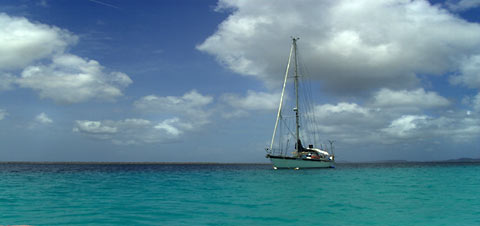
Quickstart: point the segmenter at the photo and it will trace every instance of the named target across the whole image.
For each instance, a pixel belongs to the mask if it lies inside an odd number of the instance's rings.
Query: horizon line
[[[197,161],[189,162],[163,161],[0,161],[0,164],[49,164],[53,165],[58,164],[85,165],[89,164],[96,165],[114,165],[116,164],[121,165],[149,165],[147,164],[156,165],[269,165],[272,163],[266,162],[210,162],[204,161],[195,162]],[[356,162],[350,161],[341,161],[335,163],[339,164],[368,164],[389,163],[393,164],[400,163],[465,163],[480,162],[480,158],[459,158],[457,159],[440,160],[422,161],[398,160],[389,160],[367,161],[360,161]]]

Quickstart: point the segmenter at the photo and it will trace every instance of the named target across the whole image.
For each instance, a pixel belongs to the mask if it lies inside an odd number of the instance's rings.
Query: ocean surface
[[[336,169],[306,170],[273,170],[270,165],[252,164],[237,165],[231,164],[101,164],[0,164],[0,225],[231,225],[480,225],[480,163],[408,163],[376,164],[338,164]]]

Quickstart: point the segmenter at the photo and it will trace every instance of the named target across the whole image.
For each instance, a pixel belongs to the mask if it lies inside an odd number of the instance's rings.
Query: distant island
[[[353,163],[351,164],[356,163],[474,163],[479,162],[480,164],[480,158],[460,158],[456,159],[441,160],[425,161],[419,161],[399,160],[383,160],[373,161],[359,162],[345,161],[339,160],[341,161],[337,161],[337,163],[346,163],[344,164]]]
[[[463,162],[480,162],[480,158],[460,158],[458,159],[453,159],[442,161],[443,162],[460,162],[458,163]]]

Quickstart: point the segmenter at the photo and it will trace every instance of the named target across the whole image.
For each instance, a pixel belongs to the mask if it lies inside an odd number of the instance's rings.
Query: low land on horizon
[[[117,164],[132,165],[146,165],[150,164],[165,165],[269,165],[269,162],[262,163],[254,162],[250,163],[238,162],[158,162],[154,161],[150,162],[142,161],[134,162],[136,161],[124,161],[126,162],[118,161],[0,161],[0,164],[98,164],[113,165]],[[365,164],[386,163],[390,163],[394,164],[399,163],[476,163],[480,163],[480,158],[460,158],[456,159],[452,159],[433,161],[420,161],[398,160],[389,160],[367,161],[351,162],[353,161],[339,161],[336,163],[343,164]]]

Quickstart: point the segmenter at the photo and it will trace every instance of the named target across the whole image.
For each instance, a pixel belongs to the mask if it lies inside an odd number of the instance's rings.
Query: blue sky
[[[479,157],[480,115],[480,0],[445,1],[307,1],[118,1],[114,0],[38,1],[21,0],[0,2],[0,145],[0,159],[4,161],[197,161],[220,162],[266,162],[264,149],[270,140],[284,70],[292,35],[300,36],[299,50],[310,75],[319,86],[314,89],[316,112],[323,139],[336,139],[337,159],[348,161],[371,161],[391,159],[422,160],[439,160],[464,157]]]

